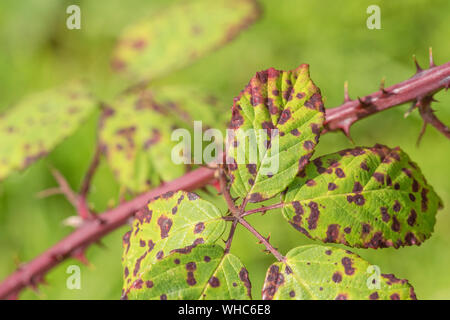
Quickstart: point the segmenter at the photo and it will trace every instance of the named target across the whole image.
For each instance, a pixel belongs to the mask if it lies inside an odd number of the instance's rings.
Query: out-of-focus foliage
[[[182,67],[204,56],[213,50],[226,44],[252,23],[260,14],[255,0],[217,0],[213,1],[197,0],[185,0],[175,5],[126,28],[119,38],[112,62],[113,68],[121,72],[125,72],[135,80],[150,80]]]
[[[368,277],[369,263],[350,251],[317,245],[309,245],[295,248],[289,251],[286,256],[286,264],[279,262],[271,265],[268,269],[262,295],[263,300],[379,300],[405,300],[416,299],[413,287],[404,279],[398,279],[392,274],[381,274],[376,277]]]
[[[450,60],[450,50],[448,21],[450,17],[450,3],[445,0],[434,0],[432,7],[428,0],[375,1],[381,9],[381,30],[369,30],[366,26],[366,10],[374,1],[345,2],[345,6],[335,1],[262,0],[263,18],[222,49],[186,68],[158,81],[157,85],[199,85],[217,96],[219,102],[227,106],[217,111],[229,115],[232,99],[258,70],[273,68],[290,70],[302,63],[309,63],[312,77],[322,93],[326,107],[336,106],[343,101],[343,81],[349,80],[351,97],[357,97],[377,90],[379,81],[385,76],[387,86],[414,74],[411,55],[416,54],[424,67],[429,46],[433,46],[435,60],[438,64]],[[55,86],[79,76],[92,78],[95,95],[106,101],[113,101],[118,91],[131,84],[110,69],[111,53],[122,30],[132,22],[143,19],[180,0],[128,0],[126,5],[121,1],[79,1],[82,12],[82,30],[65,29],[66,3],[56,0],[43,1],[35,0],[18,1],[0,0],[0,38],[2,45],[0,52],[0,108],[3,112],[14,102],[31,93]],[[445,208],[438,214],[434,235],[420,247],[377,250],[354,250],[364,258],[377,263],[383,273],[392,273],[413,282],[418,299],[437,298],[450,298],[450,276],[447,269],[450,264],[450,219],[448,206],[450,198],[449,142],[432,128],[428,129],[419,149],[415,144],[422,120],[414,113],[406,120],[402,117],[408,105],[381,113],[357,123],[352,129],[353,138],[358,145],[372,145],[377,142],[393,146],[401,146],[421,168],[428,181],[442,198]],[[48,171],[48,163],[60,168],[74,187],[78,187],[92,155],[98,113],[94,113],[83,125],[80,131],[60,145],[45,159],[39,161],[20,174],[13,174],[0,185],[0,278],[6,277],[19,263],[30,260],[72,231],[60,222],[75,212],[61,196],[39,200],[32,195],[55,184]],[[24,291],[22,298],[76,299],[117,299],[122,286],[121,237],[129,229],[125,226],[103,239],[107,250],[94,246],[86,254],[95,268],[81,267],[81,290],[69,290],[66,286],[67,266],[80,263],[69,259],[51,272],[46,280],[51,285],[40,287],[40,296],[29,290]],[[267,268],[275,261],[271,256],[261,255],[260,248],[252,235],[238,229],[232,251],[249,270],[255,298],[259,298]],[[263,218],[252,216],[248,219],[264,235],[271,233],[271,241],[283,254],[294,247],[315,242],[302,237],[282,219],[280,211],[274,211]],[[104,160],[95,178],[90,201],[98,212],[118,202],[119,186]],[[353,146],[342,134],[325,134],[321,138],[316,157]],[[442,92],[435,97],[441,102],[434,105],[440,118],[450,124],[450,95]],[[214,196],[202,195],[210,200],[215,200]]]
[[[75,82],[67,85],[43,92],[36,93],[26,97],[4,114],[0,114],[0,181],[6,177],[15,170],[26,168],[38,159],[47,155],[57,145],[67,137],[74,133],[96,106],[96,102],[84,84],[80,82]]]
[[[192,131],[193,120],[202,120],[202,125],[214,127],[216,123],[220,123],[220,118],[216,109],[217,105],[213,97],[198,89],[178,86],[161,86],[154,88],[144,89],[134,92],[121,95],[114,99],[105,109],[104,116],[100,132],[100,142],[108,163],[120,184],[135,193],[146,191],[152,186],[158,186],[161,182],[173,180],[186,172],[186,165],[173,162],[172,150],[179,142],[172,140],[172,133],[175,129],[182,128]],[[190,161],[190,155],[180,155],[180,158],[187,157]]]

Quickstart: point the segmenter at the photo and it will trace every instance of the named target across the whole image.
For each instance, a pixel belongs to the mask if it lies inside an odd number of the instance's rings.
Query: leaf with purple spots
[[[125,29],[119,38],[113,55],[112,68],[119,72],[123,72],[132,79],[137,81],[150,80],[164,76],[168,73],[181,68],[201,58],[235,38],[240,32],[254,22],[259,16],[259,9],[255,0],[190,0],[175,4],[162,11],[158,14],[129,26]]]
[[[283,197],[284,204],[283,213],[293,227],[312,238],[321,240],[325,242],[340,243],[350,246],[368,248],[398,247],[412,245],[419,245],[431,236],[434,227],[436,214],[441,205],[441,200],[426,180],[417,165],[399,148],[391,149],[380,144],[370,148],[356,148],[316,158],[303,170],[288,188]]]
[[[281,192],[290,184],[297,174],[308,162],[318,142],[324,119],[324,109],[320,92],[309,77],[309,66],[304,64],[291,71],[279,71],[272,68],[258,73],[252,78],[246,87],[234,101],[231,122],[229,127],[234,134],[228,136],[227,154],[228,174],[231,181],[231,190],[239,197],[246,198],[251,202],[259,202],[270,198]]]
[[[83,82],[74,81],[65,85],[42,92],[32,94],[24,98],[11,109],[0,115],[0,181],[15,171],[24,169],[40,158],[45,156],[66,138],[73,134],[97,106],[97,104]]]
[[[201,244],[212,244],[221,236],[225,229],[225,223],[220,212],[213,204],[199,198],[196,194],[180,191],[168,193],[149,202],[148,206],[138,211],[135,216],[131,231],[127,232],[123,239],[124,251],[123,255],[124,277],[124,289],[129,288],[140,275],[148,271],[154,263],[175,252],[187,254],[192,251],[192,249]]]
[[[271,265],[268,270],[262,292],[262,300],[400,300],[415,300],[416,296],[413,287],[404,279],[397,279],[393,274],[377,274],[370,269],[371,264],[352,252],[337,248],[314,245],[308,245],[295,248],[288,252],[285,263],[278,262]]]
[[[200,245],[188,253],[173,253],[156,263],[138,278],[133,283],[123,294],[122,299],[145,300],[214,300],[246,300],[251,299],[251,286],[246,269],[237,257],[231,254],[224,254],[224,249],[216,245]]]
[[[184,163],[174,163],[172,156],[172,150],[180,143],[171,139],[174,129],[179,128],[192,129],[194,119],[203,119],[204,124],[211,126],[216,124],[218,118],[214,108],[215,101],[208,95],[192,88],[173,86],[168,87],[160,86],[151,90],[145,89],[118,97],[111,105],[106,108],[105,116],[100,129],[100,140],[108,162],[120,184],[129,190],[136,193],[144,192],[154,185],[158,185],[162,182],[174,179],[185,173],[186,169]],[[183,156],[189,155],[180,155],[180,162]]]

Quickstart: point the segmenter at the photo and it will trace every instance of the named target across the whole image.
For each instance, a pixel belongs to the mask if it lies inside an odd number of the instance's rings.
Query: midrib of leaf
[[[310,287],[291,267],[289,267],[287,263],[284,263],[286,269],[286,266],[292,270],[292,274],[296,281],[302,286],[304,290],[308,292],[314,300],[318,300],[320,298],[316,296]]]
[[[224,254],[220,260],[219,264],[217,266],[209,276],[208,279],[209,279],[216,273],[220,266],[222,266],[223,263],[225,259],[225,257],[229,254],[225,254],[224,252]],[[200,301],[205,293],[205,292],[209,285],[209,280],[208,280],[203,288],[199,298],[198,298]],[[227,287],[229,291],[228,283],[227,281]],[[225,272],[224,273],[225,275]],[[230,295],[231,297],[231,294]]]
[[[260,170],[261,165],[264,161],[265,160],[268,153],[268,147],[264,152],[264,154],[262,158],[257,165],[257,173],[255,177],[255,182],[248,191],[245,192],[247,193],[246,200],[252,192],[254,188],[255,185],[257,185],[258,179],[260,176]],[[310,117],[301,124],[298,128],[302,128],[306,125],[316,116],[317,116],[317,113],[312,113],[312,116]],[[286,149],[281,152],[287,151],[301,143],[300,139],[298,139],[299,141],[290,146]],[[251,121],[252,123],[253,128],[255,128],[256,118],[257,117],[253,117],[253,121],[247,117],[247,119]],[[280,115],[279,118],[276,124],[275,123],[275,128],[277,128],[278,124],[281,117]],[[292,115],[293,117],[295,113],[296,113],[301,110],[301,107]],[[292,166],[288,168],[280,172],[283,172],[290,169]],[[243,181],[241,177],[241,173],[239,175],[241,182]],[[306,99],[312,97],[310,96],[304,98],[306,102]],[[247,98],[246,97],[247,103],[250,103]],[[244,187],[245,189],[245,183],[242,183]],[[303,89],[307,86],[303,86],[302,89]],[[278,152],[278,155],[280,155],[280,152]],[[268,113],[268,110],[264,110],[267,111]],[[282,111],[283,112],[284,108]],[[258,155],[259,157],[259,152]]]

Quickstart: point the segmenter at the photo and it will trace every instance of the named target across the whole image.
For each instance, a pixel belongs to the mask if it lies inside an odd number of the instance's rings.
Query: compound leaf
[[[159,185],[161,181],[169,181],[182,175],[186,171],[185,164],[175,163],[172,157],[172,150],[178,143],[171,139],[174,129],[181,127],[191,129],[193,119],[204,119],[204,124],[212,126],[217,123],[216,111],[212,97],[192,88],[174,87],[159,87],[153,90],[145,89],[119,96],[115,101],[106,108],[105,116],[100,131],[100,140],[108,163],[120,184],[135,193],[146,191],[153,185]]]
[[[14,171],[24,169],[38,159],[46,155],[61,142],[76,131],[89,114],[96,107],[96,103],[82,82],[72,82],[63,86],[30,95],[22,100],[13,108],[0,115],[0,181]]]
[[[258,18],[259,14],[257,3],[253,0],[217,0],[213,1],[201,0],[191,0],[178,3],[170,7],[151,18],[132,25],[125,29],[119,38],[113,57],[112,65],[115,70],[124,72],[133,79],[142,80],[149,80],[163,76],[170,72],[183,67],[202,57],[236,37],[239,33]]]
[[[122,298],[143,300],[154,299],[167,299],[192,300],[196,299],[211,300],[246,300],[251,299],[251,286],[246,269],[237,257],[231,254],[224,254],[224,250],[220,246],[214,245],[200,245],[188,252],[181,253],[177,252],[170,255],[155,264],[137,280],[133,284]]]
[[[225,223],[219,210],[213,205],[207,201],[200,199],[196,194],[180,191],[175,193],[170,192],[150,201],[147,206],[137,212],[131,231],[127,232],[123,238],[124,252],[123,256],[124,276],[124,288],[128,288],[143,274],[150,268],[152,264],[175,252],[182,253],[189,253],[196,245],[213,243],[223,234],[225,227]]]
[[[435,215],[441,204],[439,197],[427,183],[420,170],[400,148],[391,149],[382,145],[376,145],[371,148],[355,148],[316,158],[304,169],[288,188],[283,198],[284,204],[283,213],[294,228],[312,238],[321,240],[325,242],[342,243],[349,246],[369,248],[397,247],[409,245],[419,245],[431,235],[435,222]]]
[[[279,71],[272,68],[258,73],[252,78],[247,86],[234,101],[230,126],[233,134],[228,136],[227,153],[228,172],[231,180],[231,190],[240,197],[247,198],[251,202],[257,202],[269,199],[286,188],[295,177],[298,171],[302,169],[308,162],[318,141],[323,126],[324,116],[324,110],[320,92],[309,77],[309,66],[304,64],[292,71]]]
[[[413,287],[404,279],[398,279],[392,274],[377,274],[376,268],[357,255],[346,250],[336,248],[314,245],[309,245],[295,248],[288,252],[285,263],[276,263],[271,265],[267,272],[262,294],[263,300],[285,300],[289,299],[306,300],[385,300],[416,299]]]

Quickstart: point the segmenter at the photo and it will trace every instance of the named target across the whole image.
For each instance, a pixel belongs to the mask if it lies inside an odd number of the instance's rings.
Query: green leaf
[[[24,169],[38,159],[46,155],[61,142],[76,131],[96,105],[95,101],[81,82],[72,82],[66,85],[28,96],[11,109],[0,115],[0,181],[14,171]]]
[[[251,299],[251,286],[247,270],[236,256],[229,254],[224,254],[224,250],[220,246],[214,245],[201,245],[185,253],[174,253],[154,264],[146,273],[142,274],[122,297],[122,299],[137,299],[141,300],[158,299],[163,300],[167,299],[190,300],[198,299],[207,300],[246,300]]]
[[[230,127],[235,135],[228,138],[227,155],[228,171],[231,181],[231,189],[238,197],[247,198],[251,202],[259,202],[270,198],[282,191],[288,186],[295,176],[308,162],[318,141],[323,126],[324,116],[324,110],[319,89],[314,84],[310,78],[308,65],[302,65],[292,71],[279,71],[272,68],[258,73],[252,78],[247,86],[235,100],[232,109],[232,117]],[[268,134],[262,134],[263,129]]]
[[[180,191],[175,193],[170,192],[150,201],[148,205],[137,213],[131,231],[127,232],[123,238],[124,252],[123,256],[124,274],[124,288],[128,288],[137,279],[149,269],[152,264],[175,252],[188,253],[196,246],[202,244],[213,244],[224,232],[226,222],[222,218],[220,211],[212,204],[199,198],[196,194]]]
[[[284,204],[283,213],[294,228],[312,238],[328,242],[341,243],[351,246],[369,248],[397,247],[409,245],[419,245],[431,235],[435,222],[435,215],[441,204],[439,197],[427,183],[420,170],[400,148],[390,149],[380,144],[370,148],[355,148],[320,157],[312,161],[299,175],[288,188],[283,198]]]
[[[134,80],[151,80],[183,67],[202,57],[236,37],[239,33],[258,18],[259,14],[257,3],[253,0],[217,0],[213,1],[201,0],[191,0],[178,3],[150,18],[132,25],[125,29],[119,39],[113,57],[112,64],[114,69],[124,72]]]
[[[413,287],[404,279],[398,279],[392,274],[376,274],[376,268],[354,253],[341,249],[315,245],[308,245],[295,248],[288,252],[285,263],[276,263],[271,265],[267,272],[262,294],[263,300],[285,300],[289,299],[304,300],[381,300],[416,299]]]
[[[217,111],[212,97],[191,88],[173,86],[169,87],[159,87],[152,90],[145,89],[119,96],[106,110],[106,115],[100,130],[100,140],[108,162],[120,184],[135,193],[146,191],[153,185],[158,185],[163,181],[167,181],[177,178],[186,172],[185,164],[175,164],[172,158],[172,150],[179,142],[170,140],[173,130],[180,127],[191,129],[193,120],[202,119],[207,126],[217,124]]]

